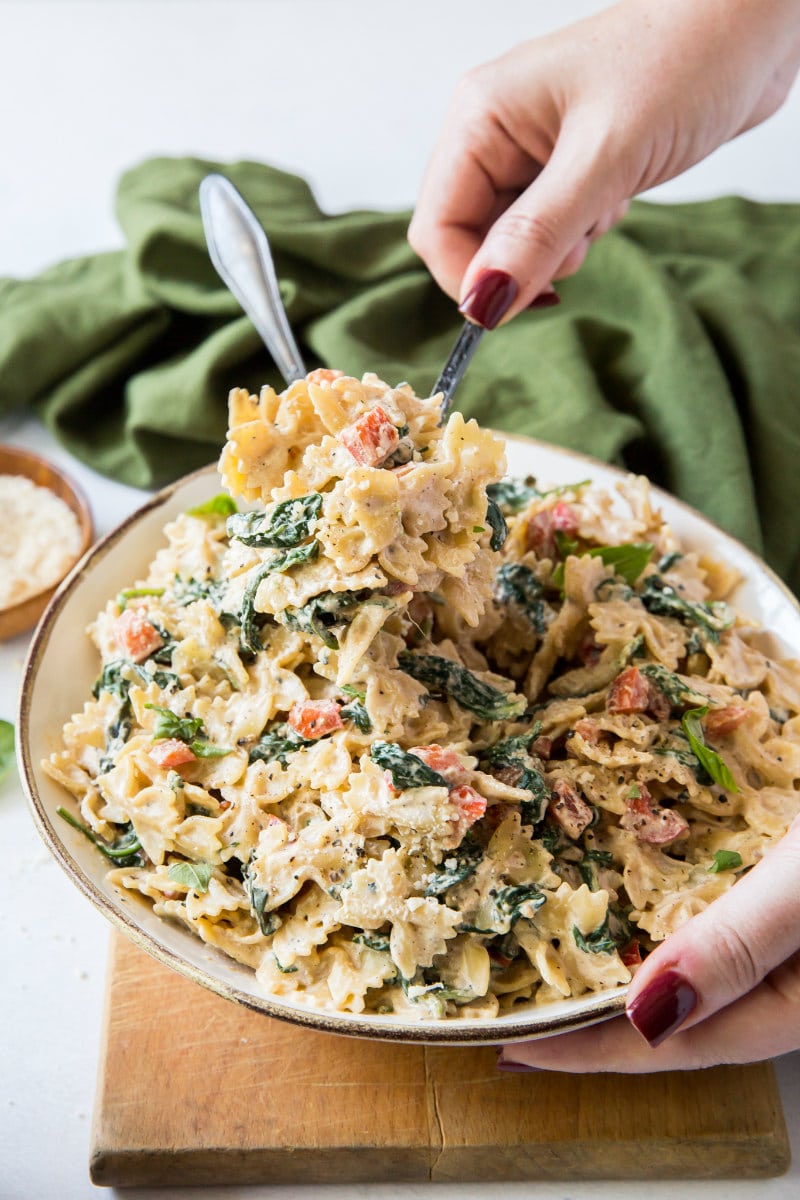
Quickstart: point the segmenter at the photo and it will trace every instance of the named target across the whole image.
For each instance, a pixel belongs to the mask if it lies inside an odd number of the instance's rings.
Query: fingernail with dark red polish
[[[518,294],[519,288],[512,276],[503,271],[490,269],[482,271],[478,276],[473,286],[459,307],[459,311],[468,319],[488,330],[494,329],[514,302]]]
[[[678,971],[670,969],[657,976],[628,1006],[627,1015],[631,1022],[652,1047],[656,1047],[678,1029],[697,1006],[698,997],[693,987]]]
[[[560,297],[554,289],[548,289],[539,294],[528,306],[529,309],[542,309],[557,306],[560,302]]]

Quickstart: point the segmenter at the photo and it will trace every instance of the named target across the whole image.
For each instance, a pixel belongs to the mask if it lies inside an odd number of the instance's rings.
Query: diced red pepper
[[[457,806],[459,811],[459,825],[465,829],[468,828],[485,815],[487,807],[487,800],[469,785],[462,785],[451,789],[449,795],[451,802]]]
[[[688,824],[681,814],[671,809],[655,804],[645,784],[637,784],[638,795],[628,796],[626,800],[626,811],[620,819],[620,827],[634,833],[637,841],[652,845],[664,845],[674,841],[688,832]]]
[[[586,802],[566,780],[557,780],[554,786],[552,796],[548,806],[548,813],[567,834],[571,838],[576,839],[592,822],[594,814],[591,808]]]
[[[747,719],[751,710],[744,706],[733,705],[709,712],[702,721],[706,734],[713,739],[725,736],[731,733],[736,729]]]
[[[568,502],[559,499],[551,509],[553,528],[573,537],[577,534],[579,522],[576,512]]]
[[[624,947],[619,952],[620,959],[625,966],[630,968],[641,964],[642,960],[640,945],[637,939],[634,938]]]
[[[339,706],[334,700],[310,700],[293,705],[288,718],[288,724],[302,737],[308,740],[317,739],[344,726]]]
[[[555,532],[559,531],[570,537],[574,537],[578,530],[578,520],[577,515],[571,505],[564,501],[558,501],[556,504],[535,514],[527,523],[525,549],[534,551],[539,557],[552,559],[556,553]]]
[[[330,382],[343,376],[343,372],[339,370],[321,367],[311,371],[306,377],[307,382],[319,384],[325,382]]]
[[[146,659],[164,644],[161,636],[141,609],[131,607],[126,609],[114,622],[113,631],[114,640],[127,657],[136,663]]]
[[[382,408],[377,406],[360,416],[353,424],[339,432],[339,439],[348,450],[358,464],[364,466],[376,466],[391,454],[396,448],[400,440],[399,431]]]
[[[177,739],[164,739],[156,742],[151,746],[148,752],[150,758],[160,767],[164,769],[173,769],[177,767],[196,760],[196,756],[186,743]]]
[[[464,768],[458,756],[453,750],[442,747],[436,743],[425,746],[412,748],[411,752],[433,770],[443,776],[451,786],[457,785],[464,776]]]
[[[575,724],[575,730],[588,745],[596,745],[599,740],[601,731],[596,721],[589,718],[582,718]]]

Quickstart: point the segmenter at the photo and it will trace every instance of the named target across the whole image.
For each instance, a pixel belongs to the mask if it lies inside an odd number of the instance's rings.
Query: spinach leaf
[[[249,750],[249,762],[262,761],[266,762],[277,761],[285,768],[288,764],[288,755],[305,746],[313,744],[311,740],[306,740],[286,723],[281,723],[262,733],[258,742]]]
[[[231,517],[227,524],[227,531],[229,538],[238,540],[247,546],[256,547],[286,548],[297,546],[310,535],[311,525],[320,515],[323,499],[320,493],[314,492],[299,498],[283,501],[275,505],[271,513],[255,512],[242,513]]]
[[[444,657],[401,651],[398,657],[398,666],[414,678],[428,687],[432,694],[451,697],[463,708],[474,713],[484,720],[509,720],[522,715],[527,707],[527,702],[524,697],[515,697],[479,679],[464,667]]]
[[[607,852],[589,849],[585,852],[581,861],[576,864],[579,873],[584,883],[593,891],[599,890],[594,864],[608,867],[612,865],[612,855]]]
[[[14,764],[15,744],[14,725],[8,721],[0,719],[0,779],[4,778],[11,770]]]
[[[574,940],[579,949],[587,953],[598,954],[610,954],[620,947],[627,945],[633,936],[633,929],[627,918],[621,913],[609,906],[606,916],[601,925],[584,936],[575,924],[572,929]]]
[[[121,612],[125,610],[128,599],[150,596],[161,597],[164,593],[165,589],[162,587],[133,587],[121,591],[117,594],[116,601]]]
[[[201,719],[188,716],[181,718],[167,708],[146,702],[145,708],[153,710],[158,714],[154,728],[153,740],[175,739],[185,742],[198,758],[222,757],[232,752],[231,748],[216,746],[209,741]]]
[[[184,579],[176,575],[172,588],[173,595],[178,605],[184,607],[198,600],[206,600],[219,615],[222,606],[226,585],[225,581],[212,579],[203,581],[192,578]]]
[[[728,605],[720,601],[689,601],[680,596],[676,589],[666,582],[656,573],[646,579],[639,594],[642,602],[648,611],[656,615],[669,616],[683,622],[701,627],[707,639],[715,643],[719,642],[720,634],[733,625],[734,615]]]
[[[56,810],[57,814],[75,829],[79,831],[101,851],[103,855],[116,865],[121,867],[142,866],[145,860],[141,844],[132,824],[124,825],[122,834],[112,843],[107,843],[60,805]]]
[[[512,604],[519,608],[539,635],[546,633],[546,624],[542,585],[530,568],[520,563],[505,563],[497,571],[493,588],[494,599],[500,604]]]
[[[508,768],[519,772],[519,777],[514,786],[529,792],[532,800],[521,802],[520,809],[522,823],[526,825],[535,825],[543,819],[550,797],[550,790],[536,762],[528,750],[531,741],[539,734],[542,725],[538,722],[527,734],[513,736],[502,740],[489,749],[482,758],[481,765],[491,772],[501,769]]]
[[[494,897],[494,905],[498,912],[504,916],[510,917],[510,929],[523,916],[530,919],[531,913],[521,911],[524,904],[535,912],[545,904],[547,897],[535,884],[526,884],[524,885],[508,886],[498,891]]]
[[[633,585],[650,561],[654,550],[654,544],[646,543],[628,543],[612,546],[595,547],[589,551],[590,556],[601,558],[604,564],[613,567],[615,573],[624,579],[629,585]]]
[[[98,763],[98,775],[103,775],[110,771],[115,765],[115,757],[123,747],[129,738],[133,727],[131,700],[127,699],[121,703],[115,718],[106,731],[106,745],[105,752]]]
[[[339,711],[342,718],[353,722],[360,732],[365,733],[371,732],[372,728],[372,724],[367,709],[361,702],[356,700],[345,706]]]
[[[168,869],[168,879],[186,886],[197,893],[202,894],[207,892],[214,869],[213,865],[207,862],[194,862],[184,861],[171,864]]]
[[[282,923],[280,916],[275,912],[265,912],[269,897],[269,890],[258,886],[255,882],[251,872],[252,862],[243,868],[243,882],[245,893],[253,913],[258,923],[261,932],[265,937],[275,933]]]
[[[449,789],[449,784],[446,778],[434,770],[414,754],[403,750],[396,744],[377,740],[370,749],[370,757],[379,766],[390,771],[394,785],[398,790],[402,790],[426,786],[441,786]]]
[[[152,661],[161,665],[172,665],[172,653],[177,643],[174,637],[165,627],[154,621],[150,622],[162,638],[163,645],[151,655],[148,661]]]
[[[660,664],[649,663],[642,665],[639,669],[641,674],[650,679],[659,689],[669,701],[673,707],[679,707],[687,703],[704,703],[706,698],[703,694],[695,691],[690,685],[683,682],[678,676]]]
[[[494,502],[508,513],[516,513],[521,511],[525,508],[536,498],[540,498],[541,494],[536,488],[532,476],[524,480],[516,478],[510,478],[488,485],[486,489],[487,497]]]
[[[657,569],[659,573],[663,573],[669,570],[679,562],[684,557],[683,553],[674,550],[673,552],[663,555],[657,564]]]
[[[103,691],[107,691],[123,702],[128,700],[130,688],[136,681],[146,688],[153,681],[162,691],[180,687],[179,677],[172,672],[157,670],[149,673],[144,666],[127,659],[117,659],[105,664],[102,672],[94,684],[92,694],[97,699]]]
[[[743,861],[739,852],[726,850],[722,849],[715,852],[713,864],[707,869],[712,873],[719,873],[726,870],[736,870],[742,867]]]
[[[219,493],[207,501],[186,510],[187,515],[199,517],[218,516],[227,517],[237,512],[237,506],[234,500],[226,493]]]
[[[681,724],[689,742],[691,749],[697,760],[713,780],[722,787],[731,792],[738,792],[738,787],[731,772],[719,754],[706,745],[703,731],[700,720],[708,711],[708,705],[685,711],[681,719]]]
[[[358,944],[362,944],[368,948],[378,952],[389,952],[390,944],[389,936],[379,934],[362,932],[354,935],[352,939],[353,943]]]
[[[305,545],[282,551],[256,570],[246,588],[243,596],[240,615],[241,639],[244,649],[251,653],[256,653],[264,648],[256,622],[257,618],[255,603],[258,589],[262,581],[271,573],[283,573],[295,566],[314,561],[319,555],[320,543],[315,539]]]
[[[426,897],[441,895],[451,887],[462,882],[474,873],[483,856],[483,848],[473,839],[468,836],[461,843],[454,855],[448,856],[441,865],[441,869],[435,874],[426,887],[425,893]]]
[[[370,594],[368,589],[362,589],[357,592],[324,592],[310,600],[306,605],[299,607],[288,607],[277,617],[286,627],[319,636],[326,647],[333,649],[338,648],[338,640],[333,631],[333,627],[347,623],[353,615],[349,611],[364,601]]]
[[[490,548],[494,551],[500,551],[508,536],[508,527],[500,508],[495,500],[489,496],[486,517],[487,523],[491,529]]]

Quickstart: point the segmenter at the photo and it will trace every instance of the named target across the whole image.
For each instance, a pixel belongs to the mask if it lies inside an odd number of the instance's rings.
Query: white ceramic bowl
[[[91,843],[55,814],[66,795],[38,766],[57,746],[63,723],[84,705],[99,671],[96,651],[83,631],[111,596],[143,574],[163,540],[163,526],[183,510],[206,499],[220,490],[215,468],[210,466],[163,490],[93,548],[61,585],[36,631],[25,667],[19,715],[20,770],[36,824],[45,842],[72,881],[112,923],[160,961],[224,997],[273,1016],[332,1032],[387,1040],[455,1044],[511,1041],[563,1032],[617,1015],[624,1009],[625,987],[547,1005],[521,1007],[491,1020],[408,1021],[387,1015],[317,1012],[290,999],[270,997],[259,989],[254,973],[203,942],[187,930],[155,916],[148,902],[130,893],[122,896],[105,881],[106,862]],[[655,498],[675,530],[688,545],[734,566],[744,579],[733,599],[736,606],[774,633],[774,652],[800,658],[800,607],[779,579],[750,551],[682,503],[656,489]],[[507,442],[510,475],[532,475],[553,485],[589,478],[612,489],[623,473],[595,460],[528,439],[510,438]]]

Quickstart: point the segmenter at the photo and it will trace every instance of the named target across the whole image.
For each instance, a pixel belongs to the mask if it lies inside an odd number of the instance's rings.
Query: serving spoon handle
[[[210,257],[217,272],[240,304],[260,335],[287,384],[306,376],[306,368],[290,327],[280,294],[278,282],[267,236],[255,214],[228,178],[216,173],[207,175],[201,182],[199,192],[201,214]]]

